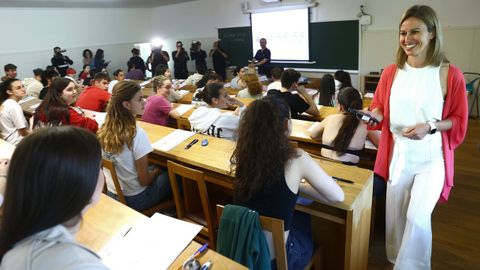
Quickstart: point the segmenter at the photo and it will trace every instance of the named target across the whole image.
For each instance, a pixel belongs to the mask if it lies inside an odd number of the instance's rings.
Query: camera
[[[196,41],[193,41],[190,48],[191,51],[197,51],[198,47],[198,43],[200,42]]]
[[[67,50],[64,49],[59,52],[64,53],[67,51]]]

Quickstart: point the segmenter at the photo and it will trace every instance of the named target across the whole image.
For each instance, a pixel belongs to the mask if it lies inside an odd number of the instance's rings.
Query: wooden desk
[[[317,160],[318,164],[330,175],[354,181],[354,184],[338,182],[345,193],[345,201],[338,203],[324,203],[316,202],[308,206],[298,206],[299,210],[307,212],[313,215],[315,240],[325,247],[324,252],[325,265],[332,266],[332,269],[367,269],[371,206],[373,185],[373,175],[372,171],[352,166],[347,166],[339,163],[322,160]],[[227,188],[233,188],[234,173],[230,173],[230,157],[235,146],[234,142],[196,133],[193,138],[181,143],[171,150],[167,152],[156,150],[149,156],[150,161],[165,165],[167,160],[173,160],[204,172],[205,180]],[[150,141],[152,143],[171,133],[174,129],[142,122],[137,123],[145,130]],[[207,147],[203,147],[197,143],[187,150],[183,149],[194,137],[200,141],[206,138],[210,141]]]
[[[102,194],[99,202],[87,211],[83,218],[81,229],[77,234],[77,241],[88,247],[98,253],[117,233],[121,229],[128,225],[133,225],[138,222],[148,218],[136,211],[118,202],[103,194]],[[247,268],[219,254],[212,250],[208,249],[208,251],[198,259],[202,264],[209,260],[212,261],[217,269],[247,269]],[[199,243],[192,241],[180,255],[176,259],[169,268],[175,270],[200,247]]]
[[[34,114],[37,107],[37,106],[43,101],[37,98],[33,98],[29,100],[24,102],[19,103],[26,117],[29,118]]]
[[[177,103],[186,104],[190,104],[192,103],[193,95],[195,94],[190,92],[185,95],[179,100],[178,99]],[[247,106],[255,100],[256,99],[248,98],[236,98],[239,100],[246,106]]]

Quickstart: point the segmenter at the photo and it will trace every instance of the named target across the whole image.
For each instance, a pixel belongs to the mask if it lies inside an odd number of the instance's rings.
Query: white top
[[[195,85],[198,81],[202,79],[204,75],[202,75],[198,73],[195,73],[191,75],[185,80],[183,84],[186,85]]]
[[[199,133],[203,133],[211,136],[233,140],[234,138],[234,134],[238,127],[240,116],[234,114],[229,112],[224,112],[217,108],[213,108],[202,106],[196,109],[195,109],[188,119],[191,125],[192,131]]]
[[[419,157],[423,155],[430,157],[430,149],[441,150],[442,145],[440,131],[432,135],[427,135],[421,140],[412,140],[402,136],[402,132],[408,128],[412,127],[419,123],[424,123],[428,121],[438,121],[442,119],[443,105],[444,101],[440,81],[440,67],[430,66],[419,68],[415,68],[411,67],[406,63],[404,68],[398,70],[397,74],[392,86],[390,98],[390,129],[397,145],[410,153],[414,153]]]
[[[238,80],[241,78],[238,76],[234,77],[230,82],[230,87],[233,88],[237,88],[237,89],[239,88],[238,84]]]
[[[109,83],[108,87],[108,91],[111,95],[112,94],[113,88],[119,81],[117,80],[113,80]]]
[[[3,102],[0,106],[0,126],[1,138],[10,143],[14,145],[18,144],[21,140],[23,138],[18,131],[20,129],[27,128],[27,122],[24,116],[23,111],[20,105],[14,100],[9,98]]]
[[[281,83],[281,81],[275,81],[271,83],[270,83],[267,88],[267,91],[272,90],[280,90],[282,88]]]
[[[261,99],[263,97],[263,93],[262,92],[258,94],[253,96],[248,92],[248,88],[245,88],[237,93],[237,97],[240,98],[246,98]]]
[[[34,78],[25,78],[23,81],[27,95],[32,96],[38,98],[40,92],[44,87],[42,83],[38,81]]]
[[[125,196],[131,196],[139,194],[146,189],[146,186],[141,186],[138,180],[138,175],[135,164],[135,161],[143,157],[154,150],[153,149],[149,141],[146,132],[141,127],[137,126],[136,131],[136,135],[133,140],[133,145],[132,150],[128,149],[127,145],[125,145],[121,153],[117,154],[113,154],[105,152],[102,154],[109,160],[111,160],[114,165],[120,184],[122,191]],[[104,168],[107,187],[109,191],[116,194],[115,187],[112,180],[110,172]]]
[[[83,246],[77,243],[71,233],[63,225],[57,225],[53,227],[37,233],[18,242],[13,248],[6,253],[0,266],[0,270],[20,269],[27,270],[51,270],[49,269],[76,270],[80,269],[103,270],[108,269],[101,261],[99,257],[94,252]]]

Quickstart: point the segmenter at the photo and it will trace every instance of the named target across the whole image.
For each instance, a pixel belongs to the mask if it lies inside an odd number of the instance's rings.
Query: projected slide
[[[308,8],[301,8],[303,9],[285,10],[272,12],[252,13],[251,15],[253,51],[254,56],[258,49],[260,49],[259,41],[262,37],[267,39],[267,46],[270,50],[272,60],[309,60],[309,38],[308,27],[309,23]]]

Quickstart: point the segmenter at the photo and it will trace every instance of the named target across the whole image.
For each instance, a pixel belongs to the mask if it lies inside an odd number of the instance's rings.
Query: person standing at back
[[[145,77],[145,71],[146,69],[144,61],[141,57],[140,55],[140,51],[138,48],[134,48],[131,50],[132,56],[128,61],[129,63],[133,63],[136,68],[140,70],[141,70]],[[130,66],[127,71],[127,72],[131,70]],[[128,62],[127,64],[128,67]]]
[[[220,45],[221,45],[220,41],[215,41],[213,44],[213,48],[211,49],[209,53],[209,57],[212,57],[213,66],[216,73],[220,75],[221,76],[223,81],[226,81],[226,61],[228,57],[228,55]]]
[[[431,215],[437,203],[447,201],[453,184],[454,164],[454,150],[464,141],[468,123],[468,107],[465,82],[461,70],[448,62],[443,50],[442,28],[434,10],[430,6],[416,5],[409,8],[403,15],[399,24],[399,38],[396,62],[383,70],[371,106],[372,111],[364,111],[379,120],[379,125],[369,120],[369,125],[381,128],[381,138],[373,171],[387,181],[386,206],[386,252],[388,260],[395,265],[396,270],[431,269],[432,236]]]
[[[73,64],[73,61],[67,56],[61,53],[66,51],[64,50],[60,50],[62,49],[58,46],[53,49],[54,51],[54,55],[51,59],[52,64],[57,70],[62,77],[64,77],[69,66]]]
[[[197,41],[192,43],[190,50],[190,58],[195,61],[195,65],[198,71],[199,68],[206,70],[207,70],[206,58],[207,56],[206,52],[201,48],[201,41]]]
[[[158,76],[154,74],[156,69],[159,65],[164,65],[168,67],[168,63],[170,60],[170,56],[169,58],[168,52],[162,50],[163,46],[164,45],[159,45],[156,47],[152,47],[152,49],[151,53],[146,62],[146,68],[150,71],[151,71],[153,75],[151,76]]]
[[[183,47],[183,43],[181,41],[177,41],[176,44],[176,50],[172,52],[172,56],[174,63],[174,73],[175,79],[186,79],[188,76],[187,62],[189,59],[188,53],[186,51]]]

